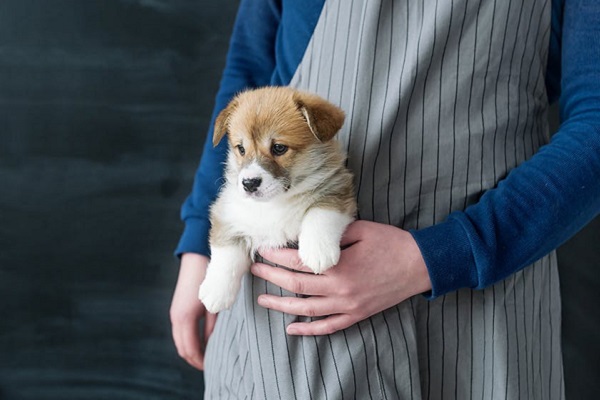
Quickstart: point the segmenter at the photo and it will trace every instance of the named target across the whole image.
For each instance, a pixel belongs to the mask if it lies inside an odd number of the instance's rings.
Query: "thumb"
[[[340,244],[342,248],[348,247],[360,241],[364,238],[364,221],[354,221],[347,227],[342,237]]]

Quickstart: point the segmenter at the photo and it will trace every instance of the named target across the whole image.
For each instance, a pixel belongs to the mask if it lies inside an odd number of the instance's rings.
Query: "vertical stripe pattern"
[[[494,187],[513,168],[533,155],[548,139],[544,80],[550,21],[549,0],[328,0],[291,85],[320,94],[345,110],[348,117],[337,139],[349,154],[348,165],[355,174],[361,218],[408,228],[421,228],[440,222],[452,211],[461,210],[476,201],[484,190]],[[221,313],[206,353],[206,399],[564,399],[560,337],[560,296],[555,254],[550,255],[494,286],[481,291],[462,290],[428,302],[419,295],[334,335],[318,337],[286,336],[284,327],[296,320],[309,320],[263,309],[255,303],[260,293],[294,296],[251,276],[245,276],[241,293],[233,308]]]

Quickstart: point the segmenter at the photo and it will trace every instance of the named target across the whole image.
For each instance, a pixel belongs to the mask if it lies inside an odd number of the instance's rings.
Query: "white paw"
[[[315,274],[320,274],[338,263],[341,251],[338,242],[324,239],[324,238],[316,235],[310,236],[301,234],[299,238],[299,256],[305,266],[309,267]]]
[[[207,270],[207,274],[199,290],[199,298],[209,312],[214,313],[230,308],[235,301],[240,288],[240,283],[241,277],[237,277],[229,271],[226,266],[211,264]]]

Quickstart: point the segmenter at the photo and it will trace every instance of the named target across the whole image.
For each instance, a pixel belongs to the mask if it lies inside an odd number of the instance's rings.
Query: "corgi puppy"
[[[209,241],[212,254],[205,279],[199,289],[199,297],[209,312],[216,313],[233,305],[240,287],[242,277],[249,269],[259,248],[281,248],[297,242],[301,262],[317,274],[322,273],[339,262],[341,237],[348,225],[354,220],[357,208],[351,172],[344,166],[346,158],[337,141],[332,139],[342,126],[345,117],[342,110],[318,96],[286,87],[268,87],[241,93],[216,117],[213,140],[215,147],[226,134],[229,146],[225,172],[225,183],[210,211],[211,228]]]

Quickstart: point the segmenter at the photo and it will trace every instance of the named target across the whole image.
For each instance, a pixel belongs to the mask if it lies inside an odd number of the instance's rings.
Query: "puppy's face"
[[[316,96],[282,87],[272,87],[245,92],[237,96],[217,118],[213,140],[215,146],[226,133],[230,147],[228,162],[228,179],[235,182],[241,194],[250,198],[261,201],[267,201],[285,193],[313,173],[321,160],[324,151],[329,148],[326,144],[343,125],[344,114],[339,108]]]

